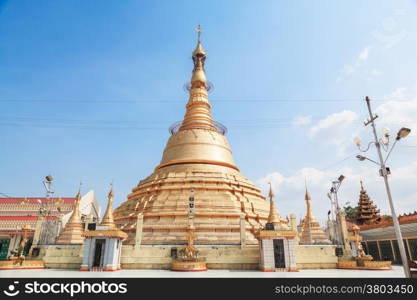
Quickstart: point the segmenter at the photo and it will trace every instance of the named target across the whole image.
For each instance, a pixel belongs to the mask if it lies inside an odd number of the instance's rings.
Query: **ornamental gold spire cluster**
[[[311,203],[311,197],[306,185],[305,197],[306,205],[306,217],[302,220],[300,236],[300,244],[330,244],[330,242],[327,238],[325,233],[321,227],[319,223],[314,216],[312,212]]]
[[[63,230],[60,234],[57,240],[57,244],[82,244],[84,240],[82,236],[84,230],[81,219],[80,214],[80,209],[81,195],[79,190],[76,196],[76,200],[74,204],[74,208],[70,218],[66,224]]]

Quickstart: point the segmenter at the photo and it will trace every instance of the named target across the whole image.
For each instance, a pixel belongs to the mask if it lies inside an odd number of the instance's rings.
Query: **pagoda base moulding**
[[[171,263],[171,270],[173,271],[190,272],[203,271],[207,271],[207,263],[205,262],[184,261],[176,261]]]
[[[4,270],[25,269],[44,269],[45,267],[44,262],[41,260],[26,260],[20,261],[16,259],[12,259],[10,260],[0,261],[0,270]]]

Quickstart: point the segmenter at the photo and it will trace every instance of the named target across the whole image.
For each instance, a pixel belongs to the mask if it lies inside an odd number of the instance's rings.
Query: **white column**
[[[91,253],[90,249],[92,246],[92,238],[86,238],[84,241],[83,258],[82,262],[81,269],[85,269],[88,270],[91,266],[90,262],[91,260],[90,253]]]

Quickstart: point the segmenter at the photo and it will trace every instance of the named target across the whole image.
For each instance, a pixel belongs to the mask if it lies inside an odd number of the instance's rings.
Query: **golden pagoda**
[[[356,217],[356,223],[360,225],[379,224],[381,221],[380,211],[370,198],[367,193],[363,186],[363,182],[361,180],[360,182],[361,187],[360,194],[358,204],[358,209]]]
[[[114,212],[115,221],[129,236],[126,244],[135,244],[136,222],[139,215],[143,217],[141,245],[184,244],[188,224],[187,215],[189,190],[195,190],[195,209],[194,224],[197,237],[194,244],[239,244],[241,240],[241,215],[243,215],[247,244],[258,244],[254,233],[265,225],[268,218],[269,208],[265,198],[253,183],[241,174],[233,159],[231,148],[225,135],[226,128],[213,120],[208,95],[210,85],[206,79],[205,68],[206,53],[201,42],[201,31],[198,27],[198,42],[192,56],[194,66],[189,87],[189,97],[183,121],[170,128],[171,135],[164,150],[161,161],[150,176],[140,181],[127,198]]]
[[[331,244],[327,237],[325,233],[316,219],[312,213],[311,204],[311,197],[306,187],[305,199],[306,201],[306,217],[302,220],[300,236],[300,244]]]
[[[71,216],[64,228],[60,234],[56,242],[59,244],[82,244],[84,240],[82,236],[84,229],[81,219],[80,214],[80,207],[81,195],[79,190],[76,196],[76,200],[75,202],[73,211]]]

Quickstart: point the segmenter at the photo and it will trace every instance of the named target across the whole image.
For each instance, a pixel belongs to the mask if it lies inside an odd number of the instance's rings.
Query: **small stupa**
[[[272,190],[271,182],[270,184],[269,182],[270,187],[268,195],[270,204],[270,207],[268,219],[265,227],[266,229],[283,230],[289,230],[289,228],[287,224],[282,220],[278,211],[275,204],[275,196]]]
[[[294,248],[296,244],[296,238],[297,234],[294,227],[295,226],[295,222],[289,227],[286,220],[281,219],[278,211],[275,206],[274,193],[273,195],[271,184],[270,185],[269,195],[270,209],[268,220],[264,228],[259,231],[258,237],[259,241],[260,259],[259,266],[260,270],[269,272],[272,271],[297,271],[296,259],[294,253]]]
[[[320,226],[319,222],[316,219],[312,213],[311,204],[311,197],[306,187],[305,199],[306,203],[306,215],[302,221],[301,225],[300,240],[300,244],[331,244],[327,237],[326,234]]]
[[[121,270],[121,242],[127,238],[127,234],[119,229],[114,222],[112,209],[114,196],[113,192],[113,188],[112,186],[108,194],[108,201],[106,211],[100,224],[95,230],[87,231],[82,235],[85,237],[84,247],[83,260],[80,270],[83,271],[95,270],[112,271]]]
[[[56,242],[58,244],[82,244],[84,240],[82,236],[84,229],[81,219],[80,214],[80,205],[81,199],[80,188],[77,194],[73,211],[71,216],[64,228],[60,234]]]

